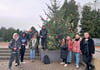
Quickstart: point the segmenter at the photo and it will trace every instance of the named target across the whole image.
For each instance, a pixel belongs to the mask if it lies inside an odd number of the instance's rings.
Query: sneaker
[[[76,65],[77,70],[79,67],[79,65]]]
[[[66,63],[62,62],[60,64],[62,65]]]
[[[34,62],[34,60],[29,60],[32,62]]]
[[[64,67],[67,67],[67,64],[65,64]]]
[[[15,62],[15,66],[18,66],[17,62],[16,64]]]
[[[86,67],[85,70],[89,70],[89,67]]]
[[[27,62],[22,62],[20,63],[25,64]]]
[[[20,65],[16,66],[19,68],[22,68],[22,66]]]
[[[95,70],[95,66],[93,66],[92,65],[91,70]]]

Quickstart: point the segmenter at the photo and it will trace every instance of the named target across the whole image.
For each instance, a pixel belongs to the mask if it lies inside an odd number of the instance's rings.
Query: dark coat
[[[26,47],[27,44],[27,40],[28,41],[26,37],[22,37],[20,38],[21,46],[23,43]]]
[[[47,38],[47,33],[49,32],[45,29],[41,29],[43,30],[40,30],[40,36],[43,36],[43,38]]]
[[[67,59],[68,45],[66,43],[65,45],[61,47],[61,56],[60,54],[61,59]]]
[[[80,48],[83,55],[87,55],[87,56],[95,53],[95,49],[94,42],[90,37],[89,39],[86,44],[85,42],[85,38],[83,38],[80,44]]]
[[[34,36],[35,32],[36,31],[31,31],[33,32],[29,32],[28,35],[28,40],[29,40]]]
[[[19,38],[17,41],[13,39],[10,41],[8,48],[9,47],[12,51],[13,52],[19,52],[19,46],[21,49],[21,44]],[[14,51],[14,49],[15,48],[18,50]]]

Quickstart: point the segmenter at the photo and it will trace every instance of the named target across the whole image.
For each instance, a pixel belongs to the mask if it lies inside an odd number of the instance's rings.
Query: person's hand
[[[43,38],[43,36],[40,37]]]
[[[22,47],[19,47],[19,51],[21,48]]]
[[[93,53],[90,55],[95,55]]]
[[[13,49],[16,50],[16,48]]]
[[[25,44],[21,44],[24,46],[25,46]]]
[[[46,35],[49,36],[49,34]]]

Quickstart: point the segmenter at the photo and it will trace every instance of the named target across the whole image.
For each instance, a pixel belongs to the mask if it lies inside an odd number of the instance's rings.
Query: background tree
[[[100,35],[100,26],[99,28],[100,22],[100,11],[92,10],[91,7],[87,6],[85,6],[84,5],[82,14],[81,27],[81,33],[80,31],[82,37],[84,33],[85,32],[89,32],[92,37],[96,38],[100,38],[99,33]]]
[[[55,0],[52,0],[51,3],[51,5],[46,4],[48,5],[47,6],[49,10],[49,12],[47,13],[45,12],[46,15],[48,19],[45,20],[45,19],[42,18],[43,21],[45,24],[44,20],[46,21],[46,24],[43,25],[47,26],[46,27],[48,31],[49,35],[48,40],[48,45],[50,46],[47,46],[51,49],[55,49],[60,47],[62,38],[66,38],[66,36],[71,36],[72,39],[77,32],[78,17],[79,16],[78,13],[78,8],[74,0],[72,0],[69,2],[66,1],[68,0],[65,0],[64,4],[61,6],[59,5],[59,1]]]

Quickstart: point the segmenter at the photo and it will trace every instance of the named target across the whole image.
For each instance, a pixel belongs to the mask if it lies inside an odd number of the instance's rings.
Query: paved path
[[[46,65],[41,62],[42,61],[37,60],[34,62],[27,61],[25,64],[22,64],[22,68],[18,68],[13,65],[12,70],[84,70],[84,66],[80,65],[82,66],[78,69],[75,68],[75,64],[73,64],[67,65],[69,66],[65,68],[63,65],[60,65],[60,62],[56,62]],[[0,62],[0,70],[8,70],[8,62]]]

